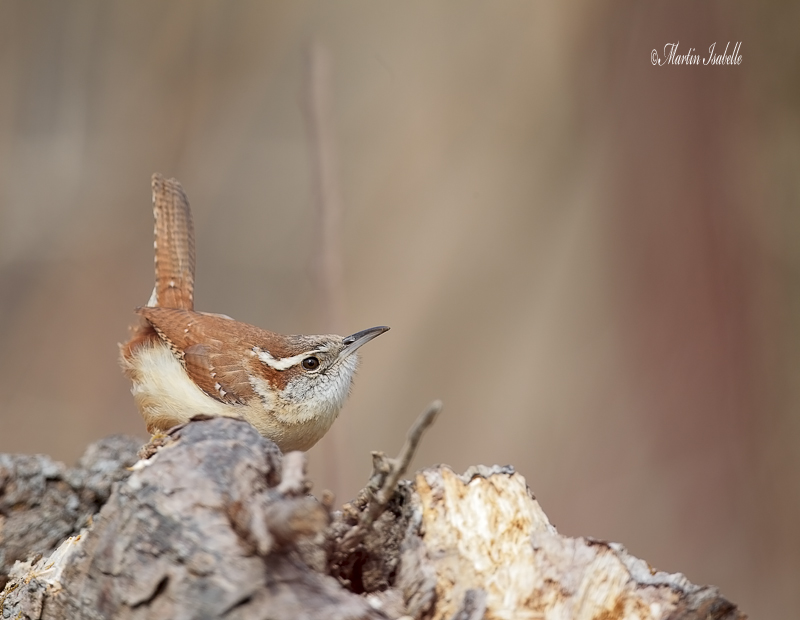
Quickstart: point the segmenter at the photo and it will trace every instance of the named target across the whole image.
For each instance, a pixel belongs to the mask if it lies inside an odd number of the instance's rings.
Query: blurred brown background
[[[198,251],[197,306],[280,332],[348,332],[383,323],[393,330],[365,348],[354,392],[333,432],[309,454],[317,490],[333,488],[341,502],[353,496],[370,471],[370,449],[397,453],[407,427],[430,400],[441,397],[446,407],[413,466],[446,462],[459,471],[474,463],[513,463],[524,476],[561,532],[616,540],[660,569],[683,572],[694,582],[713,583],[754,618],[781,618],[800,604],[800,173],[800,5],[794,2],[436,2],[154,2],[1,2],[0,10],[0,451],[45,452],[71,463],[93,439],[119,432],[145,434],[115,357],[136,306],[146,302],[152,287],[151,172],[180,178],[194,208]],[[319,282],[320,222],[310,101],[321,105],[333,184],[326,190],[343,208],[339,245],[342,281],[332,296]],[[680,41],[679,53],[742,42],[740,67],[651,66],[650,50]],[[327,91],[313,93],[312,48],[331,62]]]

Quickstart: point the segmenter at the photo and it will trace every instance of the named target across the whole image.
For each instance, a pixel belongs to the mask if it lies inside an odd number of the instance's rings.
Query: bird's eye
[[[314,370],[319,367],[320,363],[317,357],[312,356],[306,358],[302,361],[302,365],[304,369],[309,370]]]

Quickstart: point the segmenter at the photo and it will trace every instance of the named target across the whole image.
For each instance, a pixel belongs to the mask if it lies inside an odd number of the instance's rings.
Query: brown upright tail
[[[152,183],[155,225],[155,287],[148,306],[193,310],[193,298],[195,263],[194,231],[189,203],[180,183],[174,179],[165,180],[161,175],[156,173],[152,178]]]

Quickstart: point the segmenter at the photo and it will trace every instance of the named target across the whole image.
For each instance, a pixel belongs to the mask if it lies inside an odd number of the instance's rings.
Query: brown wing
[[[161,338],[183,362],[188,374],[205,393],[218,400],[232,404],[239,404],[255,396],[250,382],[248,370],[245,366],[249,357],[246,350],[247,344],[237,333],[243,328],[251,327],[220,316],[214,316],[181,309],[145,307],[137,310],[153,327]]]
[[[174,179],[165,180],[160,174],[153,174],[152,183],[155,223],[155,306],[193,310],[193,295],[195,264],[194,234],[192,217],[188,200],[179,182]]]

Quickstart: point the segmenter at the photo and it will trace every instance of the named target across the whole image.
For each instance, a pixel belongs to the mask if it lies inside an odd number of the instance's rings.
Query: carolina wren
[[[131,340],[120,346],[120,361],[124,372],[131,380],[134,399],[151,433],[188,421],[197,414],[243,418],[284,451],[309,449],[329,430],[347,397],[358,362],[357,349],[390,328],[384,326],[371,328],[346,337],[335,335],[281,335],[236,321],[227,316],[193,311],[195,257],[193,225],[189,203],[179,181],[154,174],[152,180],[155,226],[155,287],[147,305],[135,310],[142,318],[139,325],[132,328]]]

